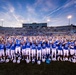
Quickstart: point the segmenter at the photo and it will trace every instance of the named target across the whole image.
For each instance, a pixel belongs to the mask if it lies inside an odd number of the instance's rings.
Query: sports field
[[[14,64],[10,62],[11,63],[4,63],[0,64],[0,75],[76,75],[76,64],[68,62],[51,62],[50,64],[42,63],[41,65],[33,64],[31,63],[27,64],[24,62],[19,63],[21,64]]]

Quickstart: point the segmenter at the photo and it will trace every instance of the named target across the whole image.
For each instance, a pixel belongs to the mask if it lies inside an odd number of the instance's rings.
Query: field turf
[[[76,63],[64,62],[51,62],[50,64],[42,63],[41,65],[33,64],[31,63],[27,64],[24,62],[19,63],[21,64],[14,64],[10,62],[11,63],[0,63],[0,75],[76,75]]]

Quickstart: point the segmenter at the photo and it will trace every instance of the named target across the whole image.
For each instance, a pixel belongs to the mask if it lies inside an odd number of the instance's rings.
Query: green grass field
[[[4,63],[0,64],[0,75],[76,75],[76,64],[68,62],[51,62],[50,64],[42,63],[41,65],[33,64],[31,63],[27,64],[24,62],[19,63],[21,64],[6,63]]]

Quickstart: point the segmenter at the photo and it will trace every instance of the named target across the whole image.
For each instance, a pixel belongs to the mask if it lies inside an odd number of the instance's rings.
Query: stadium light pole
[[[3,26],[4,19],[1,19],[2,24],[2,28]]]
[[[72,17],[72,15],[70,15],[67,17],[69,21],[69,26],[70,24],[71,26],[70,21]],[[73,31],[72,25],[71,28],[70,32],[72,33]]]
[[[69,25],[70,25],[70,21],[72,17],[72,15],[70,15],[67,17],[69,21]]]
[[[48,27],[50,23],[50,19],[47,19],[48,26],[47,24]]]

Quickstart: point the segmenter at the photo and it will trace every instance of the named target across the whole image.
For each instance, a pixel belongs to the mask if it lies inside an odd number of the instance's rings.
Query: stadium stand
[[[72,31],[73,34],[76,33],[76,26],[72,25],[70,26],[65,26],[53,27],[49,27],[35,28],[36,29],[32,28],[26,28],[28,27],[22,28],[16,28],[4,27],[0,27],[0,34],[9,35],[29,35],[29,36],[33,35],[37,36],[38,35],[45,35],[58,34],[63,34],[61,33],[66,34],[70,34]]]

